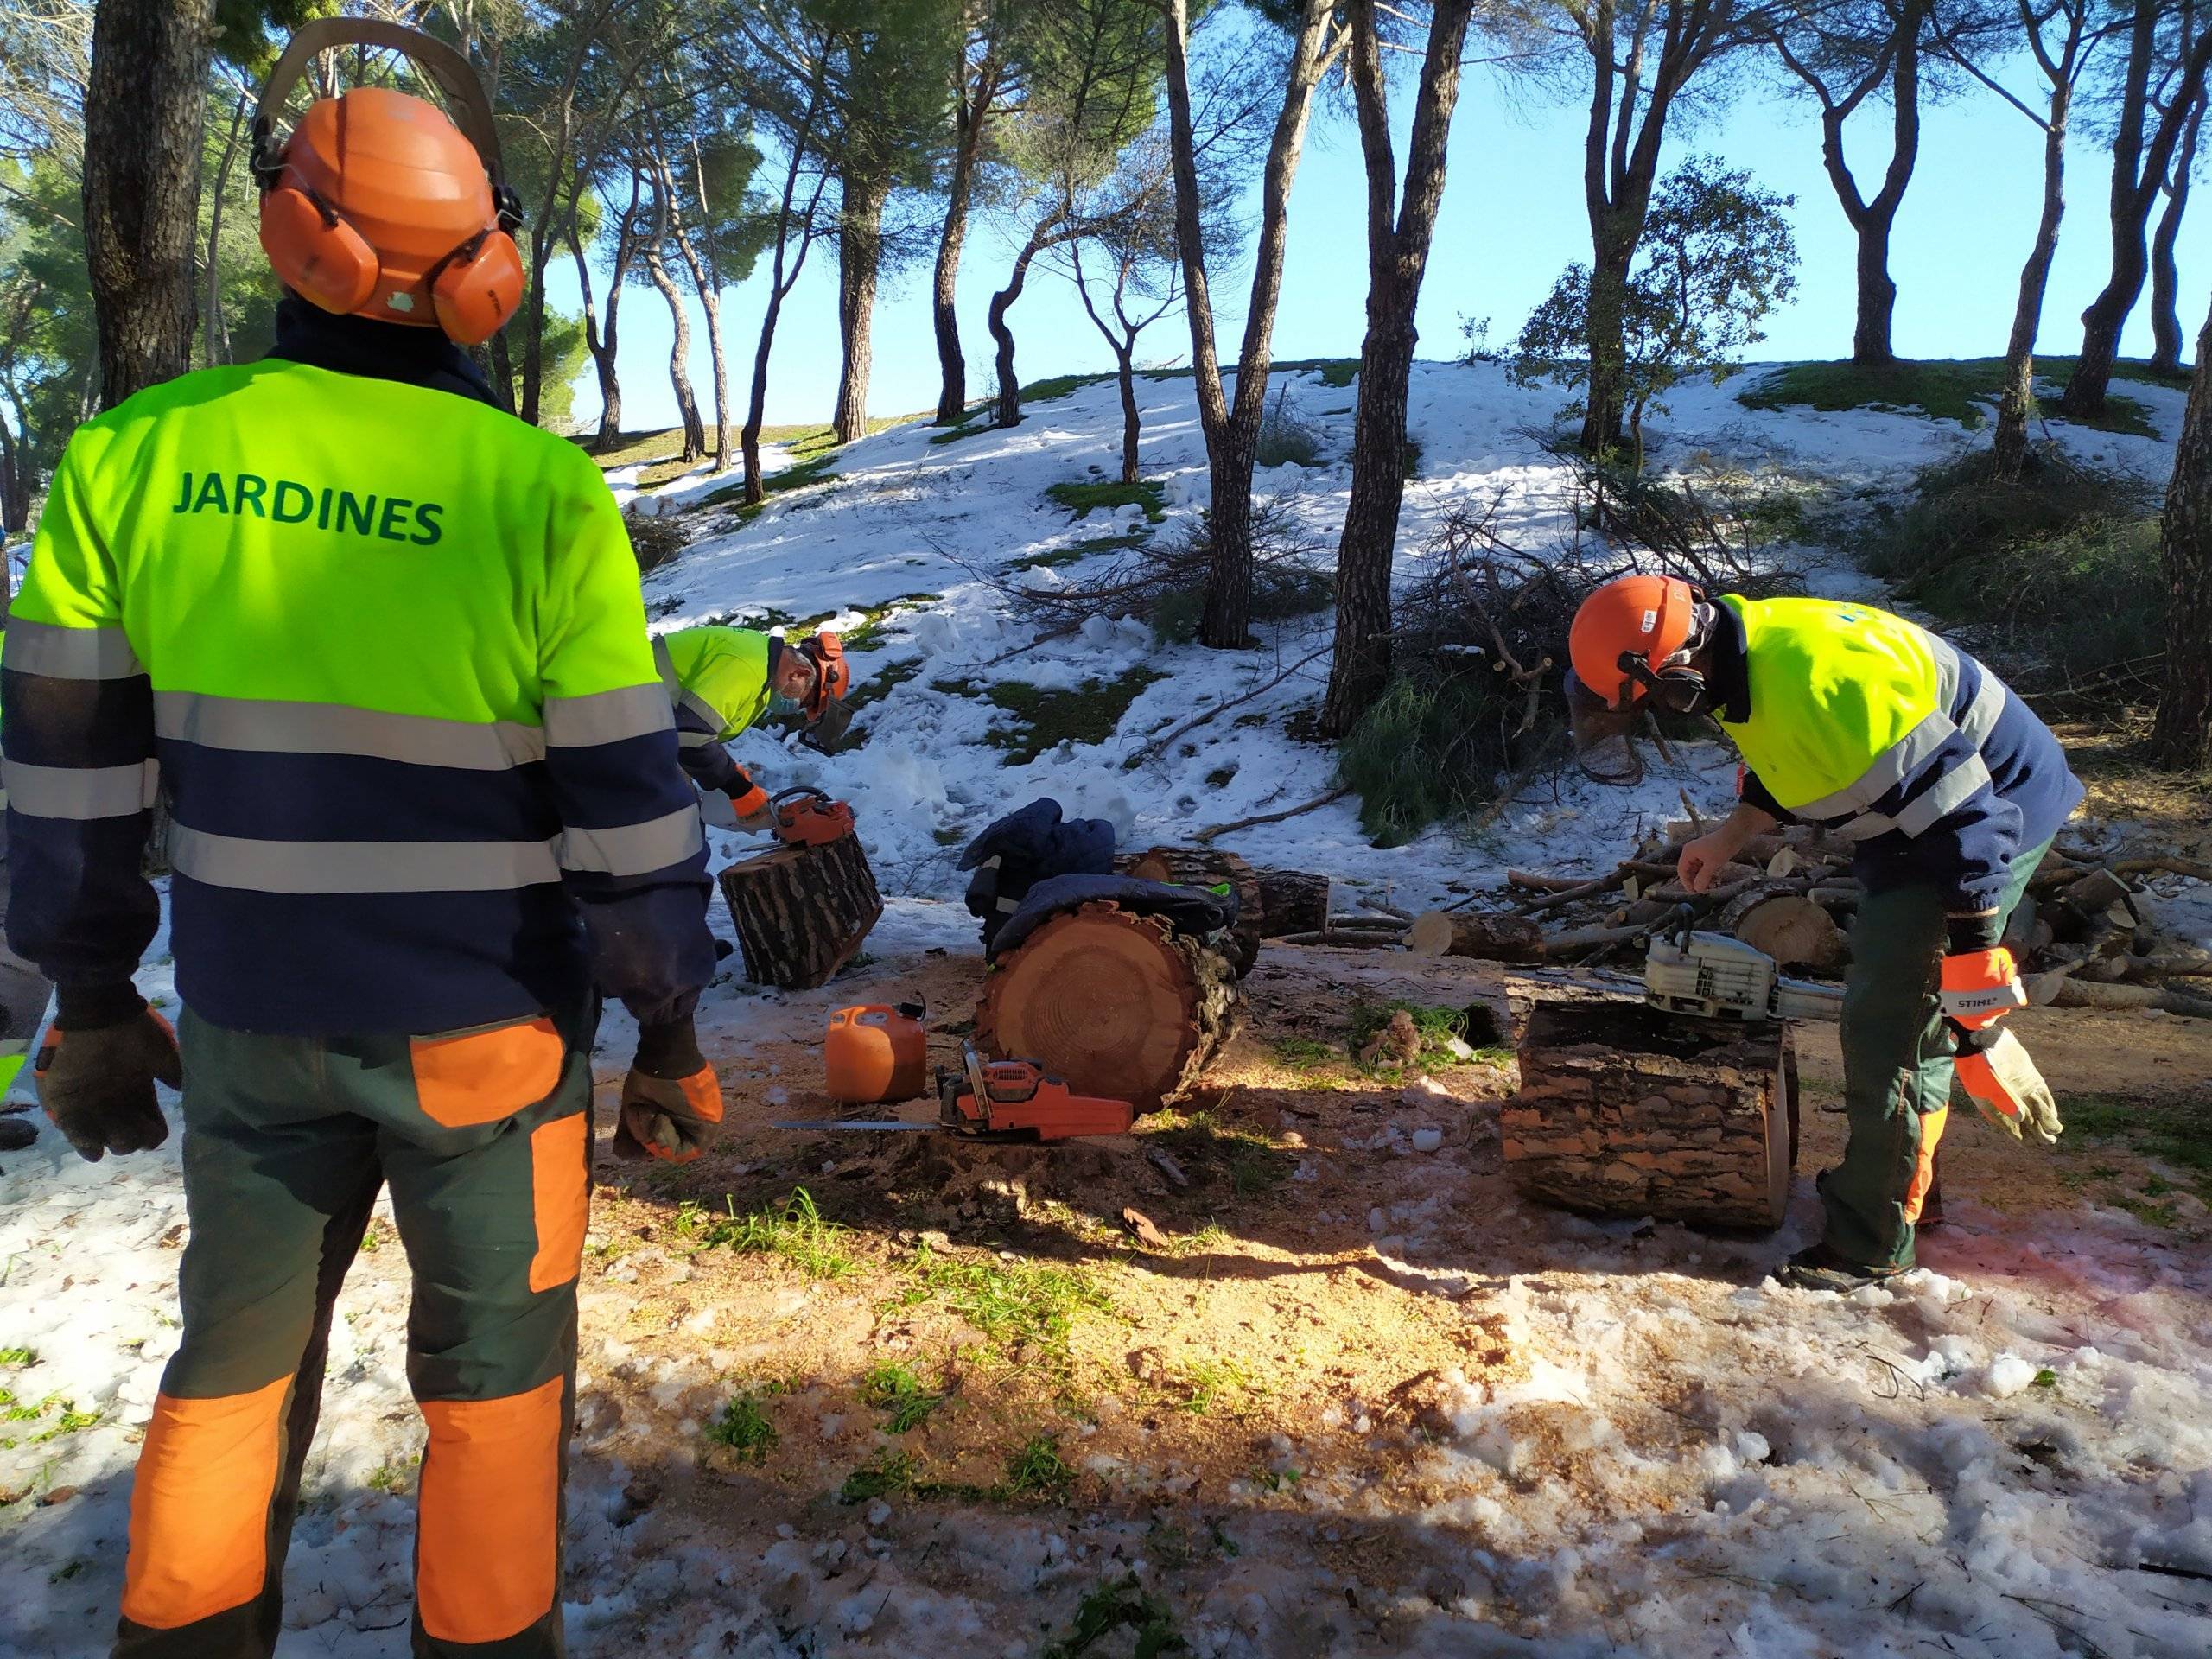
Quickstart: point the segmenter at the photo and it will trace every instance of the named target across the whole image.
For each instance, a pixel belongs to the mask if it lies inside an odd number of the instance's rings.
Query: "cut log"
[[[1115,873],[1136,879],[1209,889],[1225,885],[1232,889],[1238,905],[1238,918],[1230,936],[1229,960],[1239,978],[1249,972],[1257,956],[1263,936],[1264,899],[1257,874],[1246,860],[1232,853],[1207,849],[1156,847],[1141,853],[1117,855],[1114,861]]]
[[[823,846],[784,846],[731,865],[719,879],[736,931],[747,976],[754,983],[789,989],[819,988],[856,954],[883,912],[883,904],[859,837],[849,833]]]
[[[1430,911],[1417,918],[1408,932],[1407,944],[1415,954],[1432,957],[1459,956],[1516,963],[1534,963],[1544,960],[1544,934],[1534,921],[1523,916]]]
[[[1331,911],[1332,879],[1326,874],[1287,869],[1262,868],[1255,871],[1261,894],[1261,937],[1275,938],[1293,933],[1319,931],[1325,927]]]
[[[2107,1010],[2156,1009],[2196,1018],[2212,1018],[2212,1000],[2154,987],[2117,983],[2088,983],[2070,976],[2060,980],[2050,990],[2047,1006],[2063,1008],[2088,1008]]]
[[[1719,927],[1773,958],[1781,968],[1802,967],[1817,972],[1830,972],[1845,965],[1850,954],[1845,936],[1825,908],[1808,897],[1791,894],[1760,896],[1752,893],[1726,906],[1717,921]]]
[[[976,1020],[976,1040],[992,1057],[1034,1060],[1078,1093],[1128,1101],[1141,1112],[1158,1109],[1190,1089],[1233,1029],[1241,1005],[1230,963],[1199,941],[1174,932],[1160,918],[1129,914],[1109,904],[1092,903],[1043,924],[1018,950],[998,959],[988,973]]]
[[[1772,1229],[1783,1220],[1796,1154],[1796,1118],[1787,1027],[1669,1016],[1635,1001],[1544,999],[1533,1008],[1519,1046],[1521,1091],[1501,1108],[1504,1166],[1518,1192],[1546,1203],[1598,1214],[1656,1217],[1702,1226]]]

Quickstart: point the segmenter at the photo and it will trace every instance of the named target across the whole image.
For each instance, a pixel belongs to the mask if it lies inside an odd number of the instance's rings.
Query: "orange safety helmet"
[[[1691,647],[1702,594],[1690,583],[1676,577],[1636,575],[1620,577],[1602,584],[1583,601],[1570,626],[1569,648],[1573,677],[1583,690],[1608,709],[1624,709],[1638,701]]]
[[[254,126],[254,169],[262,188],[259,240],[285,285],[325,311],[441,330],[462,346],[480,344],[504,326],[520,303],[524,280],[521,258],[511,233],[521,222],[517,200],[500,178],[500,157],[490,111],[474,69],[456,49],[400,25],[334,17],[309,23],[296,33],[264,87]],[[363,44],[404,53],[447,92],[459,119],[424,99],[380,86],[356,86],[335,99],[316,99],[280,145],[273,127],[293,84],[318,51]]]

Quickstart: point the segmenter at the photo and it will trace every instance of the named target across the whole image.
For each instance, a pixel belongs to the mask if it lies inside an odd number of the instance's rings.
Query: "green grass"
[[[43,1444],[94,1426],[102,1420],[99,1411],[79,1411],[71,1402],[51,1394],[35,1404],[20,1402],[10,1390],[0,1387],[0,1424],[43,1424],[38,1433],[0,1438],[0,1450],[15,1450],[18,1446]]]
[[[1212,1415],[1218,1410],[1241,1415],[1252,1399],[1266,1391],[1245,1367],[1228,1359],[1202,1358],[1188,1361],[1178,1369],[1175,1376],[1185,1393],[1178,1408],[1194,1415]]]
[[[696,507],[734,506],[741,521],[748,522],[766,509],[772,497],[835,479],[836,448],[827,448],[763,478],[764,499],[759,503],[745,504],[742,480],[705,494],[696,504]]]
[[[1224,1124],[1214,1113],[1204,1109],[1185,1114],[1169,1112],[1149,1118],[1149,1135],[1181,1163],[1194,1180],[1227,1185],[1235,1198],[1244,1200],[1263,1195],[1286,1181],[1296,1167],[1296,1158],[1257,1128]]]
[[[1076,1471],[1061,1457],[1056,1439],[1039,1433],[1008,1459],[1003,1491],[1008,1497],[1052,1501],[1063,1497],[1074,1483]]]
[[[861,1380],[860,1391],[862,1400],[873,1408],[887,1413],[886,1429],[892,1433],[903,1434],[919,1426],[945,1401],[944,1394],[932,1390],[912,1366],[888,1361],[874,1364]]]
[[[2212,1205],[2212,1106],[2184,1096],[2133,1100],[2093,1094],[2063,1097],[2059,1103],[2067,1143],[2117,1141],[2183,1174],[2200,1198]],[[2172,1185],[2155,1176],[2138,1185],[2142,1198],[2120,1203],[2142,1215],[2146,1209],[2160,1212],[2143,1218],[2170,1225],[2172,1212],[2156,1201],[2174,1191]],[[2111,1179],[2120,1173],[2107,1165],[2084,1171],[2084,1179]]]
[[[1065,547],[1052,550],[1030,561],[1031,564],[1053,568],[1067,566],[1097,554],[1133,550],[1144,545],[1153,533],[1148,526],[1140,526],[1116,535],[1086,538],[1074,542]]]
[[[1273,1045],[1275,1055],[1283,1065],[1294,1070],[1305,1071],[1324,1068],[1338,1061],[1344,1057],[1329,1044],[1310,1038],[1294,1036],[1276,1039]]]
[[[772,1255],[812,1278],[836,1281],[859,1273],[861,1263],[847,1249],[850,1230],[822,1217],[809,1191],[795,1188],[781,1208],[761,1208],[739,1216],[731,1199],[725,1198],[726,1213],[718,1216],[688,1199],[681,1205],[674,1225],[679,1233],[696,1241],[701,1248],[727,1248],[740,1253]]]
[[[857,676],[855,688],[846,699],[848,706],[855,714],[887,696],[890,691],[918,677],[925,666],[926,658],[918,657],[873,671],[864,676]]]
[[[909,1454],[886,1447],[847,1477],[838,1491],[839,1502],[850,1506],[894,1494],[913,1491],[917,1484],[916,1465]]]
[[[779,1438],[777,1429],[760,1408],[750,1391],[739,1394],[728,1401],[720,1416],[704,1430],[706,1439],[728,1448],[742,1459],[760,1465],[777,1445]]]
[[[982,1333],[994,1348],[1007,1353],[1024,1348],[1051,1363],[1064,1366],[1069,1362],[1069,1342],[1076,1319],[1084,1312],[1112,1313],[1112,1302],[1088,1275],[1078,1269],[1036,1262],[957,1257],[937,1254],[925,1246],[917,1251],[909,1267],[910,1283],[893,1300],[901,1306],[940,1304]]]
[[[1400,999],[1381,1003],[1357,1002],[1351,1012],[1346,1042],[1354,1054],[1389,1025],[1395,1013],[1404,1012],[1411,1016],[1421,1044],[1416,1063],[1449,1065],[1459,1063],[1449,1046],[1454,1039],[1465,1043],[1468,1032],[1468,1016],[1465,1008],[1423,1005]],[[1373,1071],[1395,1070],[1395,1062],[1384,1062],[1380,1056],[1367,1069]]]
[[[1141,505],[1149,522],[1156,524],[1166,518],[1165,486],[1161,480],[1144,480],[1132,485],[1116,480],[1064,480],[1046,488],[1047,499],[1069,511],[1077,521],[1094,511],[1113,511],[1129,505]]]
[[[1176,1630],[1168,1605],[1147,1592],[1134,1573],[1089,1592],[1079,1603],[1069,1633],[1046,1646],[1039,1659],[1077,1659],[1095,1650],[1111,1636],[1126,1630],[1133,1633],[1132,1659],[1159,1659],[1162,1656],[1191,1650]]]
[[[0,1366],[25,1367],[36,1363],[38,1356],[35,1351],[25,1346],[0,1347]]]
[[[882,649],[889,641],[887,630],[899,615],[938,602],[942,596],[934,593],[912,593],[874,605],[857,607],[861,620],[841,632],[842,643],[848,652],[869,652]]]
[[[2050,1369],[2044,1368],[2037,1371],[2032,1380],[2031,1386],[2041,1389],[2056,1389],[2060,1381],[2057,1372]]]
[[[1973,431],[1991,418],[1991,409],[2002,390],[2005,363],[2000,357],[1970,359],[1910,361],[1875,367],[1842,361],[1795,365],[1760,375],[1737,395],[1738,403],[1753,410],[1802,407],[1832,412],[1862,408],[1918,413],[1929,418],[1951,420]],[[2110,391],[2104,416],[2085,423],[2101,429],[2149,437],[2159,435],[2145,406],[2137,399]],[[2038,358],[2036,362],[2039,386],[2052,391],[2063,386],[2075,363],[2070,358]],[[2139,364],[2115,370],[2115,378],[2145,382],[2164,380]]]
[[[1164,677],[1155,671],[1138,666],[1111,680],[1090,679],[1077,688],[1042,688],[1022,681],[1001,680],[985,684],[967,679],[933,682],[933,689],[952,695],[981,697],[1015,717],[1014,725],[993,727],[984,741],[1007,752],[1007,765],[1026,765],[1065,741],[1084,747],[1103,743],[1116,734],[1132,702],[1148,686]]]

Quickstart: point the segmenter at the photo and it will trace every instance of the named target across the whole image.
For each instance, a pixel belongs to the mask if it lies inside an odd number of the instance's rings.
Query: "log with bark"
[[[1230,961],[1197,939],[1176,932],[1160,918],[1128,913],[1109,903],[1090,903],[1048,921],[989,969],[976,1020],[976,1042],[993,1057],[1033,1060],[1080,1093],[1128,1101],[1141,1112],[1156,1109],[1188,1091],[1233,1029],[1242,1005]]]
[[[1834,971],[1848,963],[1849,950],[1845,936],[1827,909],[1809,894],[1753,893],[1735,899],[1719,912],[1713,925],[1771,957],[1780,968],[1802,968],[1819,974]]]
[[[1509,914],[1431,912],[1416,918],[1408,933],[1407,943],[1414,954],[1431,957],[1459,956],[1515,963],[1534,963],[1544,959],[1544,935],[1535,921],[1525,917]]]
[[[1264,899],[1257,872],[1241,855],[1210,848],[1155,847],[1142,852],[1117,855],[1113,861],[1116,874],[1145,880],[1210,889],[1226,885],[1234,893],[1238,906],[1237,920],[1229,937],[1228,957],[1235,974],[1240,978],[1249,971],[1258,954],[1264,934]]]
[[[1771,1229],[1783,1219],[1796,1154],[1796,1110],[1794,1063],[1787,1027],[1681,1018],[1624,999],[1545,999],[1533,1008],[1519,1047],[1521,1091],[1500,1109],[1504,1167],[1518,1192],[1547,1203],[1597,1214],[1656,1217],[1703,1226]]]
[[[729,866],[719,879],[734,925],[747,976],[754,982],[789,989],[813,988],[824,983],[857,952],[884,910],[874,878],[857,836],[848,834],[823,847],[783,846]]]
[[[1255,871],[1260,889],[1261,931],[1262,938],[1322,931],[1328,925],[1332,900],[1332,880],[1327,874],[1262,867]]]

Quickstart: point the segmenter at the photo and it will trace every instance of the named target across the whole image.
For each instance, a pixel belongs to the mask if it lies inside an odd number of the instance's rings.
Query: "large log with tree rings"
[[[883,911],[882,900],[859,837],[848,833],[824,846],[783,846],[732,865],[723,871],[719,880],[733,920],[747,978],[755,983],[789,989],[819,988],[857,953]]]
[[[1648,1216],[1701,1226],[1770,1230],[1783,1220],[1796,1154],[1797,1115],[1795,1060],[1786,1027],[1684,1018],[1621,999],[1540,1001],[1532,1010],[1519,1046],[1521,1090],[1500,1109],[1503,1164],[1515,1188],[1528,1197],[1579,1211],[1614,1216]]]
[[[1141,1112],[1156,1109],[1186,1093],[1233,1030],[1242,1004],[1230,961],[1199,940],[1174,931],[1161,919],[1128,912],[1109,903],[1091,903],[1046,922],[1015,950],[999,957],[988,973],[975,1024],[977,1045],[993,1058],[1033,1059],[1078,1092],[1128,1101]]]

